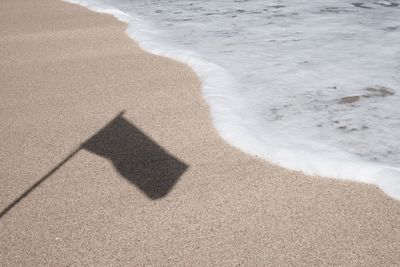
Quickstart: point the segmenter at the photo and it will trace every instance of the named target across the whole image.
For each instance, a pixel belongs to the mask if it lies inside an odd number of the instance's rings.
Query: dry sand
[[[110,16],[93,13],[81,7],[54,0],[1,0],[0,5],[0,139],[0,206],[2,210],[43,177],[44,181],[0,217],[0,261],[2,266],[141,265],[306,265],[338,264],[345,265],[400,265],[400,202],[390,199],[374,186],[307,176],[272,165],[232,148],[219,138],[211,123],[209,111],[201,95],[200,82],[188,67],[168,59],[145,53],[123,33],[127,26]],[[77,153],[49,175],[45,175],[78,147]],[[115,118],[122,111],[126,112]]]

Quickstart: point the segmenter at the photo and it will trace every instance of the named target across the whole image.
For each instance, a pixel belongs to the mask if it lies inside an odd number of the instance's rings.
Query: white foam
[[[280,1],[244,0],[188,1],[158,0],[150,1],[104,0],[66,0],[85,6],[94,11],[110,14],[129,24],[127,33],[145,49],[155,54],[166,56],[190,65],[202,80],[204,96],[210,107],[214,124],[220,134],[226,141],[248,153],[257,155],[285,167],[313,174],[375,184],[392,197],[400,199],[400,116],[397,106],[400,102],[400,11],[396,1],[360,1],[354,4],[337,0],[315,1]]]

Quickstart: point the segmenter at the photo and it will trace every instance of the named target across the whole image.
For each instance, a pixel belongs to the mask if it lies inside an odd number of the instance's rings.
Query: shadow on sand
[[[131,123],[123,117],[123,112],[122,112],[112,120],[104,127],[86,141],[28,189],[17,198],[0,213],[0,218],[2,217],[22,200],[26,197],[82,149],[84,149],[111,161],[119,174],[135,185],[150,199],[155,200],[166,196],[178,180],[188,167],[185,163],[176,158],[165,150]]]
[[[171,189],[187,168],[187,165],[171,155],[136,127],[128,121],[121,114],[113,120],[81,146],[82,148],[102,157],[109,159],[121,175],[134,184],[146,194],[150,199],[157,199],[165,196]]]

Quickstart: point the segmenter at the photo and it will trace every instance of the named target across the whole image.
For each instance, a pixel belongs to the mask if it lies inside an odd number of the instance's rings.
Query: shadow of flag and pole
[[[77,149],[72,152],[62,161],[17,198],[0,213],[0,218],[15,206],[46,180],[81,150],[83,149],[110,160],[113,165],[120,175],[136,186],[150,199],[155,200],[166,196],[189,166],[169,153],[122,116],[124,112],[122,112],[100,130],[80,145]]]

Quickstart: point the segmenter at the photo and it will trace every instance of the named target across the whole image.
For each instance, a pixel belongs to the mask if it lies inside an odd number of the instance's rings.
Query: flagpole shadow
[[[45,175],[37,181],[29,188],[11,203],[4,209],[1,211],[0,215],[0,219],[5,215],[21,201],[45,181],[61,167],[79,152],[80,148],[78,148],[70,154],[56,166]]]
[[[92,153],[110,160],[113,165],[120,175],[136,186],[150,199],[155,200],[166,196],[189,166],[169,153],[134,125],[123,117],[123,111],[105,126],[91,137],[89,138],[46,174],[42,177],[4,209],[0,212],[0,219],[50,177],[60,168],[78,153],[82,149],[86,150]]]

